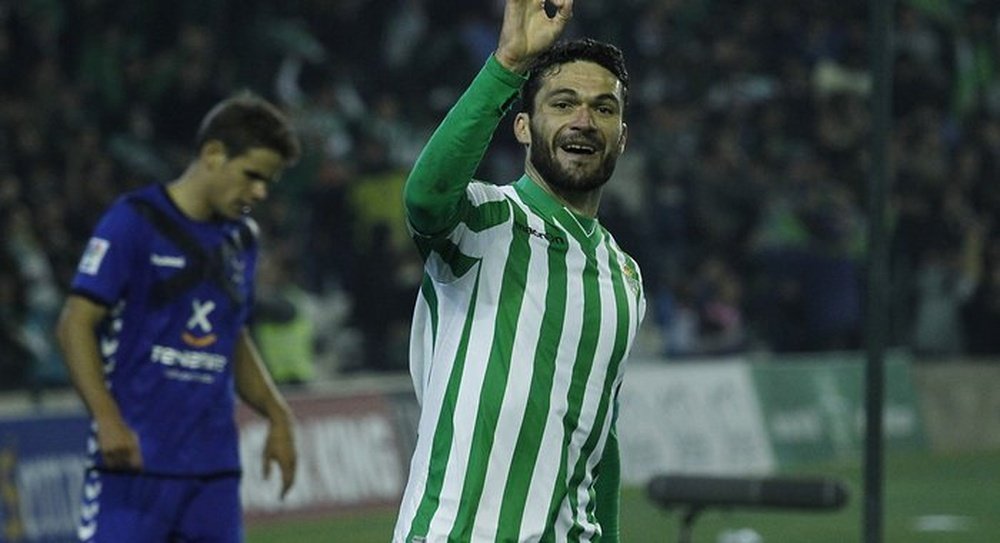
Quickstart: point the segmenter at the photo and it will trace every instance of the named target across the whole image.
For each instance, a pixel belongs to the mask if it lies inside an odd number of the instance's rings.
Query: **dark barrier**
[[[841,508],[847,503],[848,493],[846,486],[839,481],[821,478],[756,477],[758,478],[679,475],[659,475],[651,479],[647,487],[647,496],[660,507],[683,509],[678,543],[689,543],[692,524],[699,513],[708,507],[725,508],[768,508],[810,510],[833,510]]]

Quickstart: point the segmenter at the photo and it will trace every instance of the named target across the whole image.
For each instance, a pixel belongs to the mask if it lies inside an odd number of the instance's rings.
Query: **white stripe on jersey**
[[[524,302],[527,306],[538,304],[536,310],[521,310],[516,327],[517,332],[512,351],[515,355],[510,362],[510,373],[498,421],[484,488],[502,490],[499,492],[483,492],[475,522],[476,531],[484,530],[480,537],[495,539],[503,497],[503,492],[526,408],[533,376],[536,349],[542,326],[541,317],[543,313],[548,282],[540,289],[526,288]],[[529,240],[530,259],[527,273],[529,278],[548,277],[547,242],[533,238]],[[539,231],[545,232],[545,222],[524,206],[529,226]]]
[[[430,525],[429,533],[446,533],[450,531],[459,507],[475,430],[481,392],[493,342],[498,308],[496,304],[477,303],[469,337],[469,342],[456,401],[456,405],[465,407],[456,411],[453,416],[454,428],[450,452],[441,493],[441,500]],[[505,268],[502,264],[507,261],[510,242],[513,232],[500,230],[489,237],[493,251],[503,251],[498,254],[491,252],[479,267],[478,299],[498,300]],[[468,254],[466,247],[477,245],[478,237],[470,232],[461,242],[462,253]],[[468,312],[449,313],[439,310],[440,315],[454,315],[457,320],[453,324],[458,327],[463,326]],[[460,336],[461,329],[457,329],[453,335]],[[439,381],[446,385],[447,378]]]
[[[583,327],[583,314],[580,307],[569,302],[573,300],[583,301],[584,291],[582,272],[586,264],[585,255],[579,244],[573,236],[566,234],[569,249],[566,261],[567,290],[563,332],[559,341],[558,350],[561,359],[572,361],[576,358]],[[549,509],[559,470],[559,462],[539,461],[529,488],[527,501],[522,522],[522,533],[542,534],[547,526]],[[568,393],[572,379],[573,363],[556,365],[550,401],[550,407],[541,443],[541,451],[561,451],[565,435],[563,419],[568,410]]]
[[[599,427],[595,425],[595,420],[603,392],[607,369],[595,364],[587,380],[584,397],[576,431],[574,431],[567,459],[566,484],[574,477],[579,457],[587,440]],[[566,540],[566,535],[575,522],[588,529],[583,532],[598,529],[580,512],[585,511],[590,498],[587,490],[591,484],[589,469],[577,488],[577,506],[572,509],[570,501],[573,488],[565,497],[558,516],[561,529],[556,529],[556,541],[560,543]],[[604,241],[597,246],[596,256],[598,275],[602,330],[607,329],[609,323],[617,324],[618,318],[608,263],[609,258]],[[602,333],[598,336],[593,359],[606,360],[611,358],[615,338],[613,334]],[[594,398],[595,393],[599,396]]]

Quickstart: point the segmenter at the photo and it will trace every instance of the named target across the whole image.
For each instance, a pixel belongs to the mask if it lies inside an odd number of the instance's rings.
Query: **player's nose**
[[[251,188],[251,195],[255,201],[261,201],[266,200],[269,194],[268,188],[265,182],[257,181],[259,182],[254,182]]]

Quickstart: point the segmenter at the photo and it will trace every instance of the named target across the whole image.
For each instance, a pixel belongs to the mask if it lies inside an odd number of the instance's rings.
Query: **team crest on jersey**
[[[640,290],[640,286],[638,270],[632,261],[626,260],[621,269],[623,276],[627,284],[634,295],[638,295]]]
[[[79,264],[78,272],[89,275],[96,275],[100,267],[102,262],[108,251],[110,244],[108,240],[96,237],[92,237],[89,241],[87,247]]]

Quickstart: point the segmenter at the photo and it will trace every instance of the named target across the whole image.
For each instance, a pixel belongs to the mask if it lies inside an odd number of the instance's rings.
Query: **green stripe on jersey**
[[[485,202],[474,207],[474,212],[465,218],[465,222],[468,228],[474,232],[480,232],[492,227],[505,223],[509,220],[511,212],[511,205],[505,200]]]
[[[457,519],[449,538],[458,541],[470,541],[474,522],[482,494],[501,409],[510,371],[518,320],[524,297],[530,253],[528,237],[514,235],[511,240],[499,293],[500,302],[489,356],[482,386],[480,390],[475,423]],[[514,220],[527,221],[524,212],[513,206]]]
[[[447,237],[434,237],[414,236],[415,240],[422,258],[426,261],[432,252],[438,254],[443,262],[448,266],[453,277],[462,277],[479,262],[478,258],[462,253],[459,247]],[[493,201],[475,206],[468,206],[473,211],[461,222],[471,231],[477,233],[507,221],[510,216],[510,205],[505,201]]]
[[[437,338],[438,322],[438,303],[437,294],[433,286],[433,282],[429,276],[425,274],[421,285],[420,293],[423,297],[427,305],[431,323],[431,333],[433,338]]]
[[[497,541],[514,541],[518,539],[529,490],[534,472],[550,406],[554,380],[557,340],[562,334],[567,300],[566,247],[550,243],[547,252],[548,283],[545,298],[544,314],[548,317],[543,319],[536,347],[528,402],[519,429],[513,456],[508,470],[498,522]],[[565,233],[546,222],[546,233],[554,238]]]
[[[611,274],[616,310],[618,317],[615,329],[615,335],[611,358],[604,381],[604,385],[594,424],[596,428],[600,423],[602,431],[595,431],[591,433],[583,447],[572,477],[569,484],[570,492],[570,501],[574,510],[578,511],[578,493],[573,490],[581,484],[587,472],[587,463],[605,432],[602,429],[611,422],[605,420],[609,414],[608,410],[613,396],[617,373],[626,350],[628,333],[630,325],[628,306],[628,298],[624,285],[624,281],[619,260],[620,256],[610,242],[610,236],[605,236],[604,245],[608,252],[608,266]],[[570,543],[578,542],[583,531],[582,525],[576,520],[566,540]],[[593,485],[590,489],[590,498],[586,510],[589,523],[595,523]]]
[[[450,415],[454,413],[462,375],[468,350],[470,334],[475,313],[474,309],[478,295],[478,281],[473,289],[468,312],[463,328],[459,347],[450,375],[441,410],[442,415],[438,419],[434,433],[428,469],[427,481],[420,504],[417,508],[407,541],[414,537],[427,535],[431,521],[438,506],[449,459],[454,429],[454,420]]]
[[[554,539],[561,503],[568,493],[575,494],[575,489],[567,486],[566,474],[569,460],[568,455],[574,434],[578,428],[588,381],[594,364],[594,355],[601,326],[601,304],[595,242],[585,235],[576,219],[560,217],[561,221],[574,238],[583,241],[580,245],[586,259],[586,264],[582,274],[583,284],[582,327],[572,371],[571,383],[567,395],[567,411],[563,418],[564,435],[559,470],[549,507],[548,522],[549,526],[543,540],[548,541]]]

